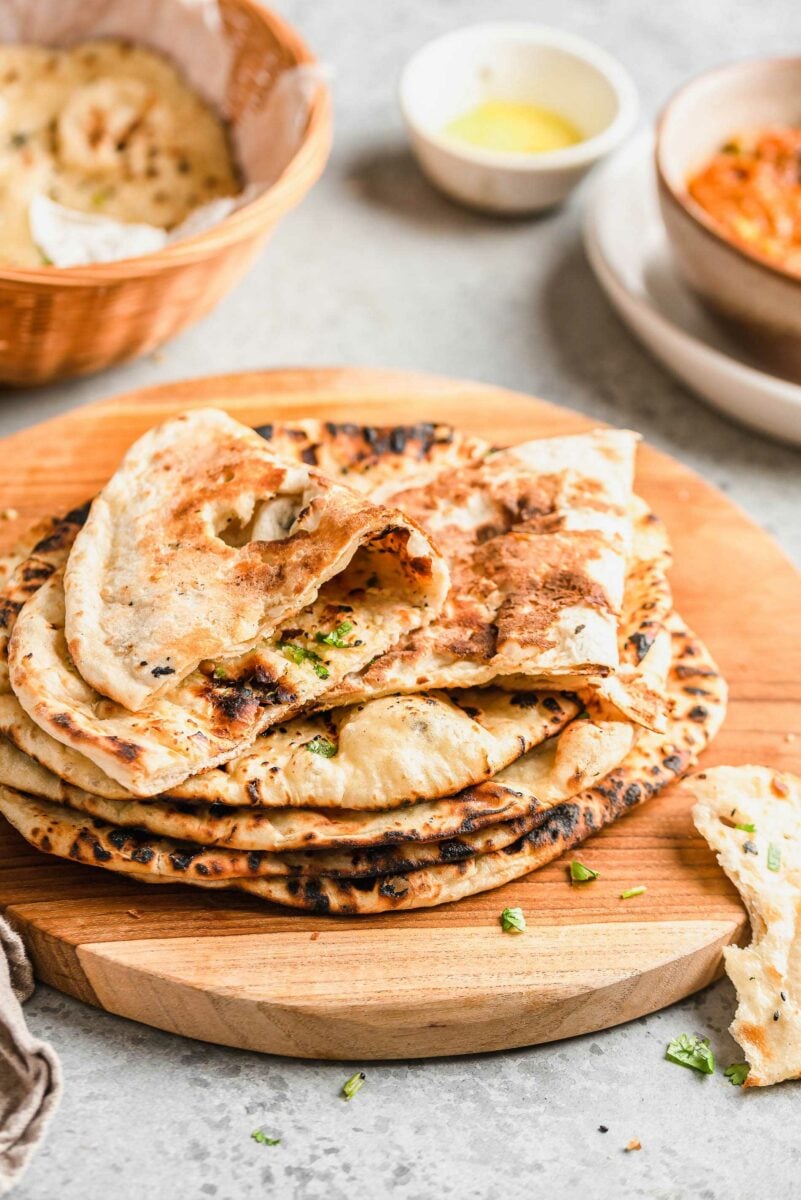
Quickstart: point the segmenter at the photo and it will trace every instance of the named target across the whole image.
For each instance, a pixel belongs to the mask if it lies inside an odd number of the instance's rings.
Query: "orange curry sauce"
[[[801,277],[801,129],[776,127],[732,139],[715,154],[704,168],[688,181],[689,193],[711,218],[725,237],[742,248]]]

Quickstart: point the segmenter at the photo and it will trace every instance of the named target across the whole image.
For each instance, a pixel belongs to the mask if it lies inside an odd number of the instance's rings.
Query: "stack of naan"
[[[7,559],[0,598],[0,810],[30,843],[51,854],[153,881],[241,889],[270,901],[319,912],[366,913],[438,904],[500,885],[533,870],[646,800],[689,769],[723,720],[726,687],[705,648],[672,609],[665,528],[633,492],[636,435],[607,429],[499,450],[444,426],[376,428],[308,422],[250,430],[218,411],[197,409],[141,437],[91,506],[55,520]]]

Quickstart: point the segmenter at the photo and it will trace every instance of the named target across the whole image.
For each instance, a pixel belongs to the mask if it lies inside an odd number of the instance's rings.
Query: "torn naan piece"
[[[418,489],[449,467],[479,462],[487,457],[489,445],[444,426],[418,426],[383,429],[302,421],[296,426],[266,426],[263,433],[276,441],[281,454],[317,463],[329,474],[344,477],[349,484],[379,500],[397,499],[402,509],[403,491],[412,488],[412,497],[419,497]],[[671,560],[670,544],[664,524],[639,497],[633,495],[630,508],[633,525],[633,551],[627,567],[624,603],[618,634],[620,665],[615,673],[602,679],[560,677],[559,688],[580,690],[590,686],[594,695],[618,713],[654,729],[664,728],[664,677],[670,656],[651,652],[647,665],[643,661],[673,607],[667,573]],[[519,691],[528,686],[548,686],[547,681],[517,676],[497,680],[498,685]]]
[[[533,677],[536,686],[559,688],[562,681],[610,675],[620,665],[617,640],[627,566],[632,547],[631,499],[636,435],[626,431],[598,430],[588,434],[534,441],[491,455],[476,466],[441,473],[429,484],[396,492],[392,501],[423,528],[444,549],[451,572],[451,587],[443,611],[427,631],[419,631],[359,672],[353,672],[327,696],[327,704],[350,703],[367,697],[439,687],[474,687],[505,675],[520,674]]]
[[[729,1031],[742,1048],[751,1068],[743,1086],[758,1087],[801,1077],[801,884],[801,778],[762,766],[721,767],[700,772],[687,782],[696,802],[692,814],[696,827],[717,854],[719,864],[740,893],[749,915],[753,940],[748,947],[728,946],[723,951],[726,970],[736,989],[738,1005]]]
[[[433,559],[411,554],[412,540],[392,533],[379,547],[364,545],[346,568],[322,587],[316,600],[279,631],[277,636],[239,659],[208,662],[136,713],[100,695],[80,677],[66,644],[63,579],[61,573],[50,576],[17,616],[7,654],[11,686],[23,709],[43,731],[87,757],[130,792],[141,796],[161,793],[195,773],[230,759],[255,740],[260,732],[320,697],[355,665],[367,662],[431,616]]]
[[[115,473],[95,499],[71,550],[64,575],[65,630],[70,656],[80,676],[97,692],[136,712],[180,683],[204,661],[234,660],[274,637],[287,620],[312,604],[326,583],[346,571],[363,586],[378,571],[384,559],[394,565],[394,597],[433,616],[439,611],[447,588],[447,573],[442,559],[419,530],[394,511],[380,507],[307,464],[277,457],[264,438],[219,410],[199,409],[183,414],[145,433],[128,451]]]

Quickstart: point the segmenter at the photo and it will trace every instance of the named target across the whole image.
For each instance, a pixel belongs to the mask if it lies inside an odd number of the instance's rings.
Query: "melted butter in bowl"
[[[561,202],[592,166],[618,145],[632,127],[637,111],[636,91],[624,69],[599,47],[562,31],[528,23],[500,21],[454,31],[423,46],[407,64],[400,82],[400,104],[414,154],[432,182],[455,200],[489,213],[518,214],[541,211]]]
[[[488,100],[448,123],[442,132],[447,136],[484,149],[504,153],[538,154],[551,152],[575,145],[584,139],[574,124],[556,112],[535,104],[500,100]]]
[[[34,242],[29,225],[29,208],[34,196],[43,195],[70,209],[170,230],[204,202],[240,192],[240,184],[225,125],[165,58],[147,49],[115,40],[97,40],[61,50],[28,45],[0,45],[0,261],[18,266],[41,266],[45,258]]]

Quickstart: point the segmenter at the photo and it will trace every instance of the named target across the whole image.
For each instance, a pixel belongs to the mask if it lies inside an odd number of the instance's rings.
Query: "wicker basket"
[[[23,269],[0,266],[0,384],[36,385],[100,370],[151,351],[209,312],[245,273],[279,219],[300,201],[322,172],[330,148],[331,109],[328,91],[321,85],[313,101],[305,136],[295,156],[272,187],[210,230],[139,258],[80,267]],[[222,20],[235,52],[229,95],[233,120],[245,109],[256,88],[263,93],[283,70],[315,60],[301,39],[284,21],[252,0],[219,0]]]

